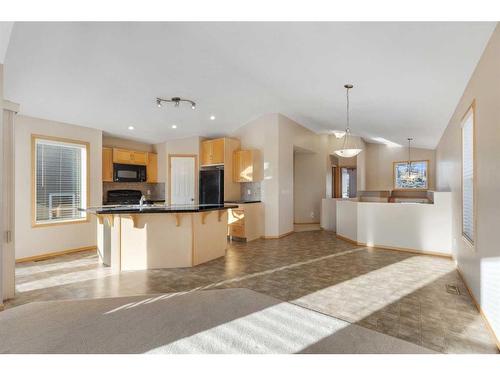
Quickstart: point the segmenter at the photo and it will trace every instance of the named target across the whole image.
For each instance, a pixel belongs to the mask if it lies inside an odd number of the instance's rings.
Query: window
[[[421,189],[425,190],[428,189],[428,160],[421,160],[419,161],[411,161],[410,166],[410,171],[409,168],[408,161],[394,162],[394,189]],[[409,175],[412,178],[408,178]]]
[[[89,147],[88,143],[63,139],[45,137],[32,135],[32,169],[33,179],[32,183],[33,217],[33,226],[40,225],[84,221],[88,218],[86,213],[78,210],[80,208],[86,208],[88,200],[88,167]]]
[[[474,133],[475,115],[474,111],[475,107],[473,104],[464,117],[462,121],[462,233],[464,238],[472,244],[474,244],[474,231],[475,227],[474,210]]]

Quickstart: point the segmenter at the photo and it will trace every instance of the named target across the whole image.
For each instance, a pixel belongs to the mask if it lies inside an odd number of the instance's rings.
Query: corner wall
[[[96,246],[97,242],[96,221],[94,216],[90,216],[90,221],[85,223],[67,224],[32,228],[31,223],[31,151],[31,135],[35,134],[73,139],[90,142],[90,164],[89,168],[90,192],[90,206],[101,205],[102,189],[102,132],[98,130],[52,121],[23,116],[15,117],[15,197],[15,247],[16,259],[89,246]]]
[[[3,239],[0,243],[0,307],[3,307],[3,286],[4,284],[3,279],[5,271],[4,270],[4,264],[3,257],[4,259],[3,243]],[[0,142],[0,198],[3,194],[3,151],[2,142]],[[3,114],[3,68],[3,64],[0,64],[0,113]],[[3,215],[0,215],[0,233],[3,233]],[[0,134],[3,134],[3,115],[0,118]],[[1,198],[0,201],[0,212],[3,212],[3,203]]]
[[[466,282],[490,324],[497,337],[497,346],[500,335],[500,250],[498,236],[500,225],[500,153],[499,149],[500,141],[500,26],[497,25],[488,44],[440,141],[436,150],[437,170],[437,190],[452,191],[453,222],[452,227],[452,252],[458,266]],[[461,119],[475,99],[476,104],[475,121],[475,204],[476,229],[475,248],[471,248],[462,238],[461,169]]]
[[[264,204],[265,210],[265,236],[272,237],[280,235],[279,216],[279,134],[278,130],[279,126],[278,114],[266,114],[244,125],[235,131],[231,136],[239,138],[243,149],[255,149],[260,150],[263,159],[264,167],[264,178],[261,183],[261,199]]]

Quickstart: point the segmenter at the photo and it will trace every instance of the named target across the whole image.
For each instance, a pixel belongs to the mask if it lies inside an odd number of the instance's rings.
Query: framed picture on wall
[[[410,190],[414,189],[423,190],[428,190],[428,160],[419,160],[415,161],[411,161],[409,164],[408,161],[402,161],[394,162],[393,164],[394,189],[403,190]]]

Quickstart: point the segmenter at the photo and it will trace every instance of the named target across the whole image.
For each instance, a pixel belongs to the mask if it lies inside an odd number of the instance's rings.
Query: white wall
[[[451,201],[451,194],[446,192],[434,192],[434,204],[406,203],[393,203],[363,202],[344,200],[337,200],[336,205],[336,231],[338,235],[342,236],[369,246],[407,249],[411,250],[451,255],[451,224],[452,220]]]
[[[437,189],[451,191],[453,199],[453,255],[467,283],[496,334],[500,339],[500,251],[498,236],[500,225],[500,149],[500,26],[497,26],[463,94],[439,143],[436,151],[437,169]],[[471,248],[462,238],[461,218],[461,120],[474,99],[476,101],[475,144],[475,193],[476,223],[475,248]]]
[[[97,241],[95,217],[92,216],[90,222],[74,224],[66,224],[42,227],[32,228],[31,221],[31,134],[60,137],[89,142],[90,146],[90,206],[101,205],[102,189],[102,131],[63,123],[22,116],[15,116],[15,188],[16,192],[15,199],[15,224],[16,232],[15,237],[16,259],[53,252],[89,246],[95,246]]]
[[[379,144],[367,143],[364,157],[366,165],[366,184],[365,189],[358,187],[358,190],[393,190],[393,162],[398,161],[404,161],[408,160],[408,147],[390,147],[386,145]],[[435,176],[436,164],[435,157],[436,153],[435,150],[415,148],[411,148],[411,156],[412,160],[429,160],[428,181],[430,190],[435,190]]]

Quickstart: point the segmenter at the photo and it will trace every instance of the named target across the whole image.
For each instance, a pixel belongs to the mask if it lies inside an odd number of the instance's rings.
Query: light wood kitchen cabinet
[[[157,154],[153,153],[147,153],[147,164],[146,168],[147,180],[148,183],[157,183],[158,181],[158,158]]]
[[[106,147],[102,149],[102,178],[103,182],[113,182],[113,152],[112,148],[108,148]]]
[[[218,139],[207,140],[201,142],[201,166],[215,165],[219,165],[224,164],[225,160],[225,138],[220,138]]]
[[[232,237],[236,237],[247,241],[251,241],[259,238],[264,235],[264,207],[262,202],[255,203],[239,204],[237,208],[228,210],[228,235]]]
[[[234,152],[240,149],[240,141],[234,138],[224,137],[226,138],[221,138],[202,141],[200,144],[200,167],[217,166],[224,165],[224,201],[232,201],[239,200],[241,196],[241,188],[239,183],[233,181],[233,156]]]
[[[115,148],[113,148],[113,163],[124,164],[147,165],[147,152],[130,150]]]
[[[260,156],[260,151],[256,150],[239,150],[234,152],[233,159],[233,180],[236,182],[253,182],[262,180],[263,176],[262,160]]]

